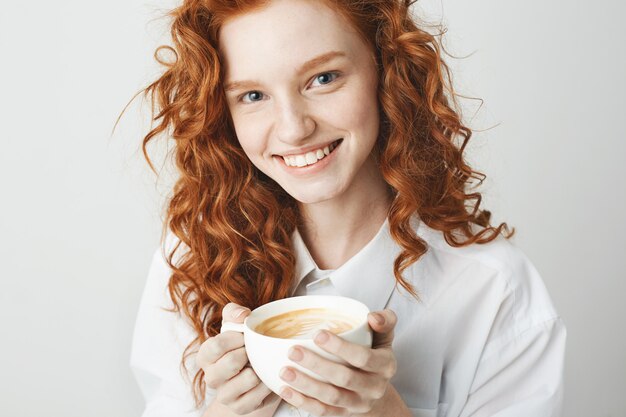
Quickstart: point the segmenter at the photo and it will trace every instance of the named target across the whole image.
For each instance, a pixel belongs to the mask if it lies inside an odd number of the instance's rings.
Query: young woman
[[[481,194],[470,188],[485,177],[467,165],[462,154],[471,134],[451,105],[455,98],[436,38],[411,19],[409,0],[187,0],[172,12],[173,58],[168,61],[156,55],[167,71],[146,89],[156,103],[158,125],[144,138],[144,146],[157,135],[168,132],[175,142],[175,161],[180,174],[169,203],[163,247],[156,251],[137,319],[131,363],[147,402],[144,416],[373,416],[555,416],[560,413],[565,329],[538,274],[526,257],[507,240],[511,234],[505,223],[492,227],[489,212],[480,208]],[[350,367],[330,362],[302,348],[290,352],[291,359],[327,378],[329,383],[318,382],[290,367],[280,371],[286,385],[279,396],[270,392],[248,365],[242,334],[220,331],[221,321],[241,322],[253,308],[276,299],[303,294],[337,294],[363,301],[371,310],[369,322],[376,335],[372,349],[355,346],[331,334],[319,333],[315,343],[348,361]]]

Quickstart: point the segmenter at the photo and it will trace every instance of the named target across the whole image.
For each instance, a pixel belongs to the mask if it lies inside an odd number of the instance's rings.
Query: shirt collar
[[[396,285],[396,281],[393,271],[394,262],[401,249],[390,235],[388,220],[386,219],[372,240],[365,245],[359,252],[330,274],[330,280],[340,295],[352,298],[362,302],[372,311],[379,311],[384,309]],[[305,276],[317,267],[301,236],[296,228],[292,236],[292,241],[296,256],[296,279],[292,288],[294,291]]]
[[[295,276],[295,280],[293,284],[291,293],[293,293],[304,278],[313,270],[317,267],[300,234],[296,227],[292,236],[292,242],[296,257]]]

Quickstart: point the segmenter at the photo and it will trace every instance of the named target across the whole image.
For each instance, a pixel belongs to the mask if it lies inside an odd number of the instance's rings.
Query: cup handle
[[[226,331],[234,331],[242,333],[244,333],[245,326],[241,323],[225,322],[223,322],[221,328],[220,333],[222,333]]]

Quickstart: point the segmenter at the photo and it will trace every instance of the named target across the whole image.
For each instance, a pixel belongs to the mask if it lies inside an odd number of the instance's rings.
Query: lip
[[[304,177],[308,176],[313,175],[323,170],[328,165],[333,162],[336,157],[337,152],[341,147],[343,143],[343,140],[341,140],[330,153],[316,163],[312,165],[308,165],[303,167],[296,167],[288,166],[285,162],[282,156],[274,156],[280,166],[284,170],[289,174],[298,177]]]
[[[341,140],[344,138],[338,138],[323,144],[321,144],[307,147],[299,149],[295,151],[291,151],[284,153],[279,153],[272,155],[275,156],[283,157],[286,156],[292,156],[305,154],[312,151],[319,149],[323,149],[324,147],[329,146],[333,143]]]

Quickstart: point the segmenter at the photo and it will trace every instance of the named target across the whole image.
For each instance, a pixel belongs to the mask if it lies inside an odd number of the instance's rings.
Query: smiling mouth
[[[327,156],[342,142],[343,138],[340,138],[329,145],[303,154],[297,155],[281,156],[287,166],[294,167],[303,167],[313,165]]]

